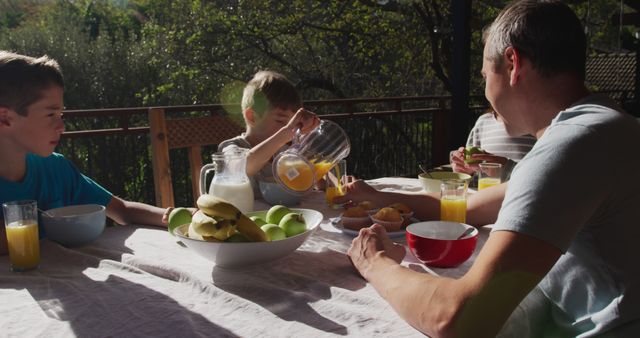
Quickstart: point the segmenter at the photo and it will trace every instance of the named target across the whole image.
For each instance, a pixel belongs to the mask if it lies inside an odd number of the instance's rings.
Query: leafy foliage
[[[47,54],[59,61],[65,73],[65,103],[69,109],[222,103],[237,104],[244,84],[257,70],[270,69],[283,73],[298,86],[305,100],[363,97],[433,95],[446,94],[450,87],[452,34],[450,0],[336,0],[320,1],[298,0],[128,0],[0,0],[0,49],[36,56]],[[147,149],[147,136],[97,138],[83,143],[66,140],[59,150],[74,159],[83,170],[116,193],[131,199],[152,201],[150,164]],[[599,50],[615,49],[624,41],[633,41],[633,29],[612,24],[611,17],[620,11],[619,2],[611,0],[576,1],[570,3],[588,26],[591,45]],[[482,94],[483,85],[479,74],[482,52],[481,31],[507,2],[500,0],[475,0],[472,7],[471,25],[472,93]],[[430,146],[418,137],[431,128],[430,122],[424,118],[413,121],[416,130],[404,130],[406,124],[396,117],[366,123],[377,128],[375,132],[394,143],[415,144],[422,152]],[[119,122],[115,119],[91,118],[67,122],[67,130],[114,128]],[[361,136],[366,148],[367,137],[377,137],[359,129],[365,122],[350,120],[344,127]],[[421,160],[423,155],[407,149],[390,155]],[[402,164],[383,174],[408,174],[410,164]],[[381,156],[385,149],[368,149],[372,157]],[[135,125],[146,124],[144,117],[129,122]],[[178,163],[175,171],[186,171],[186,163]],[[350,166],[369,170],[370,166],[359,163]],[[188,190],[189,178],[178,180]],[[395,164],[403,161],[387,157]]]

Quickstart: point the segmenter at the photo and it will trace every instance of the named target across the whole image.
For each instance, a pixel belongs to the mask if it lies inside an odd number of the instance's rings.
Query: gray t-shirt
[[[564,253],[537,287],[549,301],[551,323],[547,323],[545,336],[570,336],[585,337],[602,334],[627,337],[630,332],[640,336],[640,246],[640,180],[637,176],[640,160],[636,150],[640,148],[640,126],[630,115],[620,112],[613,102],[604,97],[592,95],[576,103],[566,110],[559,113],[533,148],[514,169],[503,204],[493,231],[507,230],[533,236],[559,248]]]

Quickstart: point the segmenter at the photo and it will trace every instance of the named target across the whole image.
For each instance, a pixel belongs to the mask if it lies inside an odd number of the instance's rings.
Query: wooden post
[[[446,164],[449,164],[449,156],[450,148],[448,140],[449,139],[450,121],[451,110],[447,108],[445,99],[439,99],[439,105],[440,111],[433,113],[432,126],[432,135],[433,139],[432,144],[432,166],[438,166]]]
[[[471,13],[471,0],[456,0],[451,2],[451,10],[453,17],[453,35],[451,81],[452,79],[452,99],[451,108],[452,112],[450,122],[450,132],[448,136],[448,148],[454,149],[465,144],[467,139],[468,127],[472,118],[469,108],[470,72],[470,57],[471,31],[470,27]]]
[[[156,203],[157,206],[165,208],[170,206],[174,206],[174,200],[170,164],[165,115],[164,109],[160,108],[149,108],[149,119],[150,133],[152,152],[152,161]]]
[[[192,185],[192,194],[194,202],[195,207],[197,200],[200,195],[200,190],[199,186],[200,180],[200,170],[203,166],[202,159],[202,146],[193,146],[189,148],[188,159],[189,157]]]

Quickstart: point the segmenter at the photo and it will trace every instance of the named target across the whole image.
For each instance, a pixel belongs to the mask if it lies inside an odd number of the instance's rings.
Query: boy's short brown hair
[[[64,81],[60,66],[56,61],[47,56],[36,58],[0,50],[0,106],[6,107],[23,116],[27,116],[27,107],[42,97],[42,91],[52,85],[57,85],[64,89]]]
[[[263,116],[270,110],[275,108],[288,109],[295,111],[302,106],[302,100],[300,95],[293,85],[284,75],[271,71],[258,71],[248,83],[244,89],[242,101],[242,111],[251,108],[259,116]]]

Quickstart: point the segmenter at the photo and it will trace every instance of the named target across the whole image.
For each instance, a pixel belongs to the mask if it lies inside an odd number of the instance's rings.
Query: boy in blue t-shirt
[[[64,130],[64,124],[62,119],[64,82],[61,70],[57,62],[46,56],[34,58],[0,50],[0,203],[17,200],[31,199],[36,200],[39,208],[43,210],[69,205],[84,204],[99,204],[105,206],[108,217],[121,224],[144,224],[165,226],[166,218],[165,210],[142,203],[126,201],[113,195],[94,181],[84,175],[68,160],[61,155],[53,152]],[[3,215],[0,207],[0,256],[7,253],[6,236]]]

